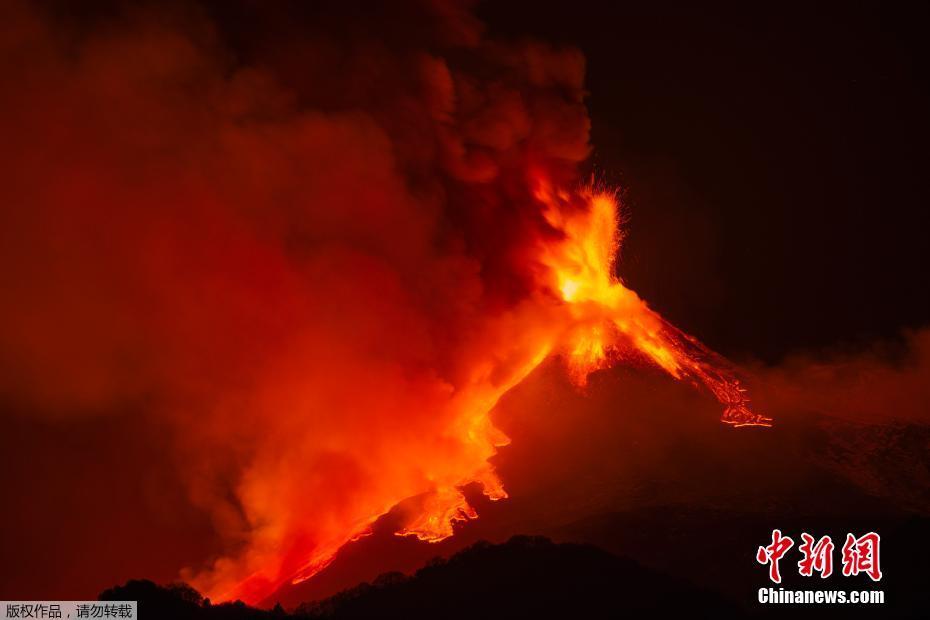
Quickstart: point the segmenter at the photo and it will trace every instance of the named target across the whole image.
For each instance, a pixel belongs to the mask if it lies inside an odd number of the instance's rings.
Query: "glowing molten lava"
[[[619,281],[614,272],[614,261],[619,245],[617,201],[610,193],[587,190],[577,196],[555,191],[541,183],[536,196],[545,206],[543,213],[549,224],[565,235],[561,242],[545,247],[541,262],[549,268],[550,284],[560,295],[570,316],[569,331],[563,343],[572,376],[578,383],[584,383],[588,374],[609,363],[611,354],[631,349],[641,352],[676,379],[690,379],[706,386],[725,407],[722,421],[736,426],[769,425],[770,419],[750,411],[745,392],[738,380],[729,374],[726,361],[652,311],[642,299]],[[580,199],[584,205],[573,207],[571,203]]]
[[[723,421],[736,425],[768,423],[749,409],[742,389],[719,358],[652,312],[613,272],[619,242],[618,205],[610,193],[573,188],[590,149],[582,53],[536,42],[493,41],[458,3],[403,3],[402,18],[369,22],[357,11],[324,11],[291,30],[291,11],[271,11],[269,32],[290,32],[227,49],[207,11],[141,10],[58,23],[58,11],[16,1],[0,3],[0,132],[6,146],[0,172],[0,279],[11,302],[0,306],[0,394],[41,416],[139,416],[134,422],[167,429],[171,439],[156,446],[176,468],[190,502],[209,517],[217,538],[214,561],[180,575],[214,600],[261,601],[287,583],[318,574],[346,542],[363,535],[390,510],[401,535],[434,542],[452,535],[455,522],[477,517],[460,489],[473,483],[495,501],[507,495],[489,460],[508,439],[490,419],[498,400],[551,356],[562,357],[575,384],[619,359],[653,363],[676,378],[704,385],[724,404]]]
[[[535,199],[552,234],[539,241],[530,262],[537,275],[537,291],[514,308],[482,323],[482,330],[471,339],[473,350],[463,357],[471,362],[456,384],[443,385],[436,401],[423,404],[442,423],[437,436],[412,440],[408,448],[420,457],[420,476],[411,480],[408,472],[383,471],[369,490],[338,519],[327,520],[322,527],[329,535],[316,543],[295,546],[308,555],[295,571],[288,562],[269,561],[281,540],[271,538],[268,551],[252,548],[255,555],[249,563],[259,569],[239,585],[222,582],[212,584],[212,596],[259,601],[286,581],[301,582],[325,568],[342,545],[367,534],[372,523],[406,497],[414,506],[398,534],[434,543],[453,535],[453,523],[478,517],[460,489],[476,482],[492,501],[508,497],[489,460],[500,446],[508,444],[508,438],[494,426],[489,415],[500,398],[552,354],[563,356],[573,381],[582,386],[591,372],[607,366],[620,357],[643,356],[675,378],[705,385],[724,406],[722,421],[735,426],[768,425],[771,420],[751,411],[740,383],[727,372],[727,362],[664,320],[614,275],[614,264],[619,244],[618,205],[613,194],[586,189],[574,192],[553,189],[546,181],[536,181]]]

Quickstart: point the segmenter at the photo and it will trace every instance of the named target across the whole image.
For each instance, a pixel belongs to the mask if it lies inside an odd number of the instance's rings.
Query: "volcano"
[[[767,582],[766,562],[793,573],[796,559],[777,558],[774,532],[834,537],[840,574],[785,584],[888,595],[889,613],[913,608],[914,544],[927,513],[930,298],[916,267],[925,263],[927,91],[921,78],[921,14],[869,4],[819,9],[578,4],[569,8],[421,0],[368,4],[191,0],[82,3],[11,1],[0,7],[0,290],[0,489],[9,500],[0,515],[0,588],[8,599],[84,598],[141,576],[140,596],[165,594],[152,584],[179,582],[166,596],[193,614],[275,608],[349,615],[384,604],[402,614],[427,589],[468,600],[459,570],[498,575],[490,565],[549,567],[524,583],[509,583],[514,593],[568,583],[558,609],[584,585],[629,579],[657,598],[695,597],[710,609],[765,613],[770,603],[752,598]],[[629,588],[613,611],[642,609]]]

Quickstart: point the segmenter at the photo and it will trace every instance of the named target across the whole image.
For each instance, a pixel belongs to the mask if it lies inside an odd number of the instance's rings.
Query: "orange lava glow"
[[[4,139],[0,177],[0,277],[11,302],[0,306],[0,394],[39,420],[115,419],[165,431],[155,447],[216,539],[199,552],[169,559],[178,576],[215,601],[267,602],[279,587],[318,575],[346,543],[369,533],[374,522],[387,513],[401,535],[435,543],[454,534],[455,524],[478,516],[461,489],[480,488],[491,501],[508,497],[491,458],[510,440],[491,419],[498,401],[549,358],[562,358],[575,385],[616,362],[653,364],[671,376],[706,388],[724,405],[723,421],[736,426],[769,424],[751,409],[727,362],[666,322],[619,280],[614,267],[622,236],[616,195],[578,184],[579,169],[591,154],[583,56],[579,50],[530,41],[496,41],[457,3],[411,3],[389,29],[367,23],[357,10],[321,11],[327,20],[304,20],[299,31],[229,50],[209,12],[157,9],[88,12],[87,19],[65,19],[44,3],[0,2],[0,133]],[[118,575],[107,566],[101,588]],[[268,18],[290,22],[289,10]]]
[[[308,557],[293,574],[282,574],[281,569],[289,565],[274,558],[277,540],[271,535],[267,551],[255,546],[245,561],[258,569],[248,578],[234,583],[223,579],[211,585],[210,596],[220,600],[239,598],[248,602],[261,601],[284,582],[299,583],[324,569],[344,544],[367,534],[372,524],[400,501],[418,494],[415,508],[397,534],[433,543],[453,536],[453,523],[479,517],[460,489],[477,482],[491,501],[508,497],[489,459],[510,440],[491,422],[491,412],[499,399],[551,355],[562,355],[572,380],[581,387],[591,372],[638,353],[675,378],[705,386],[724,406],[722,421],[735,426],[769,426],[770,419],[752,411],[740,382],[729,374],[726,361],[664,320],[615,276],[615,262],[620,240],[618,201],[613,193],[588,188],[571,192],[552,188],[546,181],[536,179],[535,199],[554,235],[539,243],[527,268],[537,270],[538,291],[513,311],[486,324],[487,332],[475,338],[472,362],[459,386],[450,386],[437,405],[440,418],[447,421],[438,444],[416,446],[418,460],[427,476],[414,481],[397,472],[382,471],[376,487],[341,517],[322,525],[329,534],[324,542],[306,546]]]
[[[586,190],[575,197],[541,183],[536,196],[545,205],[544,214],[549,224],[565,235],[561,242],[545,247],[541,262],[547,267],[550,287],[559,292],[570,318],[568,335],[562,343],[569,365],[571,376],[582,385],[590,372],[610,364],[612,354],[632,349],[640,352],[676,379],[687,379],[705,386],[726,407],[721,421],[736,426],[770,426],[770,419],[751,411],[744,389],[728,371],[726,361],[667,322],[615,276],[614,261],[619,248],[618,205],[612,193]],[[571,200],[581,200],[582,208],[570,207]]]

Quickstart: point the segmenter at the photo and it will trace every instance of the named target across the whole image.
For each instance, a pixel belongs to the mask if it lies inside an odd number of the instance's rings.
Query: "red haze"
[[[0,274],[6,301],[0,308],[0,394],[35,424],[80,425],[115,415],[119,432],[150,432],[153,463],[172,470],[168,487],[181,482],[191,504],[208,515],[219,552],[206,567],[192,562],[183,575],[211,596],[257,601],[288,580],[312,576],[343,545],[404,499],[419,498],[399,530],[429,541],[451,535],[451,522],[475,516],[459,487],[474,482],[493,500],[506,494],[489,460],[508,439],[492,423],[489,411],[551,353],[567,355],[577,379],[619,357],[652,361],[674,376],[707,384],[737,421],[757,421],[732,394],[712,355],[670,327],[616,278],[612,262],[618,241],[616,203],[610,194],[578,189],[577,167],[589,152],[581,53],[533,43],[507,44],[483,39],[479,25],[454,3],[404,5],[400,27],[372,27],[335,11],[297,37],[281,19],[268,28],[278,40],[229,43],[201,10],[145,7],[75,19],[11,2],[0,9],[0,136]]]

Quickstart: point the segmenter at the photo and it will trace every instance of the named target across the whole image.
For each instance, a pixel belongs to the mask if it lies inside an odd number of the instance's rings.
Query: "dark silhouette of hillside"
[[[660,616],[695,618],[873,618],[926,618],[926,607],[923,596],[928,570],[921,560],[930,530],[926,519],[914,517],[882,529],[889,546],[883,560],[887,574],[880,584],[870,584],[866,578],[839,578],[813,583],[784,570],[786,589],[883,589],[888,597],[884,605],[759,605],[755,599],[758,586],[767,584],[751,557],[746,563],[730,562],[726,549],[724,527],[716,527],[695,512],[696,528],[707,530],[707,539],[688,549],[681,547],[680,565],[693,567],[688,577],[669,575],[589,544],[555,543],[544,537],[516,536],[504,544],[478,543],[446,559],[436,558],[410,576],[395,571],[318,601],[304,603],[287,613],[279,604],[271,611],[250,607],[239,601],[215,605],[185,584],[162,586],[141,579],[102,592],[100,600],[138,600],[141,620],[270,620],[288,618],[347,620],[366,618],[442,619],[549,618],[634,618]],[[642,544],[655,544],[655,529],[665,529],[673,539],[678,528],[658,513],[651,524],[622,522],[624,537],[631,539],[653,530]],[[716,561],[731,567],[723,578],[709,568],[714,562],[695,562],[696,553],[716,557]],[[598,528],[607,541],[613,521],[609,518]],[[706,546],[716,541],[725,547],[716,554]],[[733,588],[722,587],[723,579],[737,582]],[[792,533],[802,525],[787,523]],[[755,532],[758,522],[746,525]]]
[[[563,618],[638,617],[646,611],[681,613],[699,609],[704,614],[731,615],[736,610],[721,597],[592,546],[576,544],[556,544],[545,538],[518,536],[503,544],[478,543],[445,560],[437,558],[411,576],[391,572],[321,601],[306,603],[289,614],[279,607],[270,611],[254,609],[239,602],[213,605],[190,587],[182,584],[162,588],[149,581],[133,581],[100,594],[101,600],[138,600],[141,619],[269,619],[286,617],[348,619],[361,618],[504,618],[527,617]]]
[[[683,612],[699,608],[709,613],[733,611],[731,607],[718,596],[657,572],[646,569],[631,560],[617,557],[593,546],[574,544],[556,544],[545,538],[518,536],[501,545],[478,543],[446,560],[435,560],[409,578],[397,573],[384,574],[372,584],[364,584],[319,602],[301,606],[298,611],[311,617],[328,618],[367,618],[374,617],[421,618],[610,617],[652,610]]]

